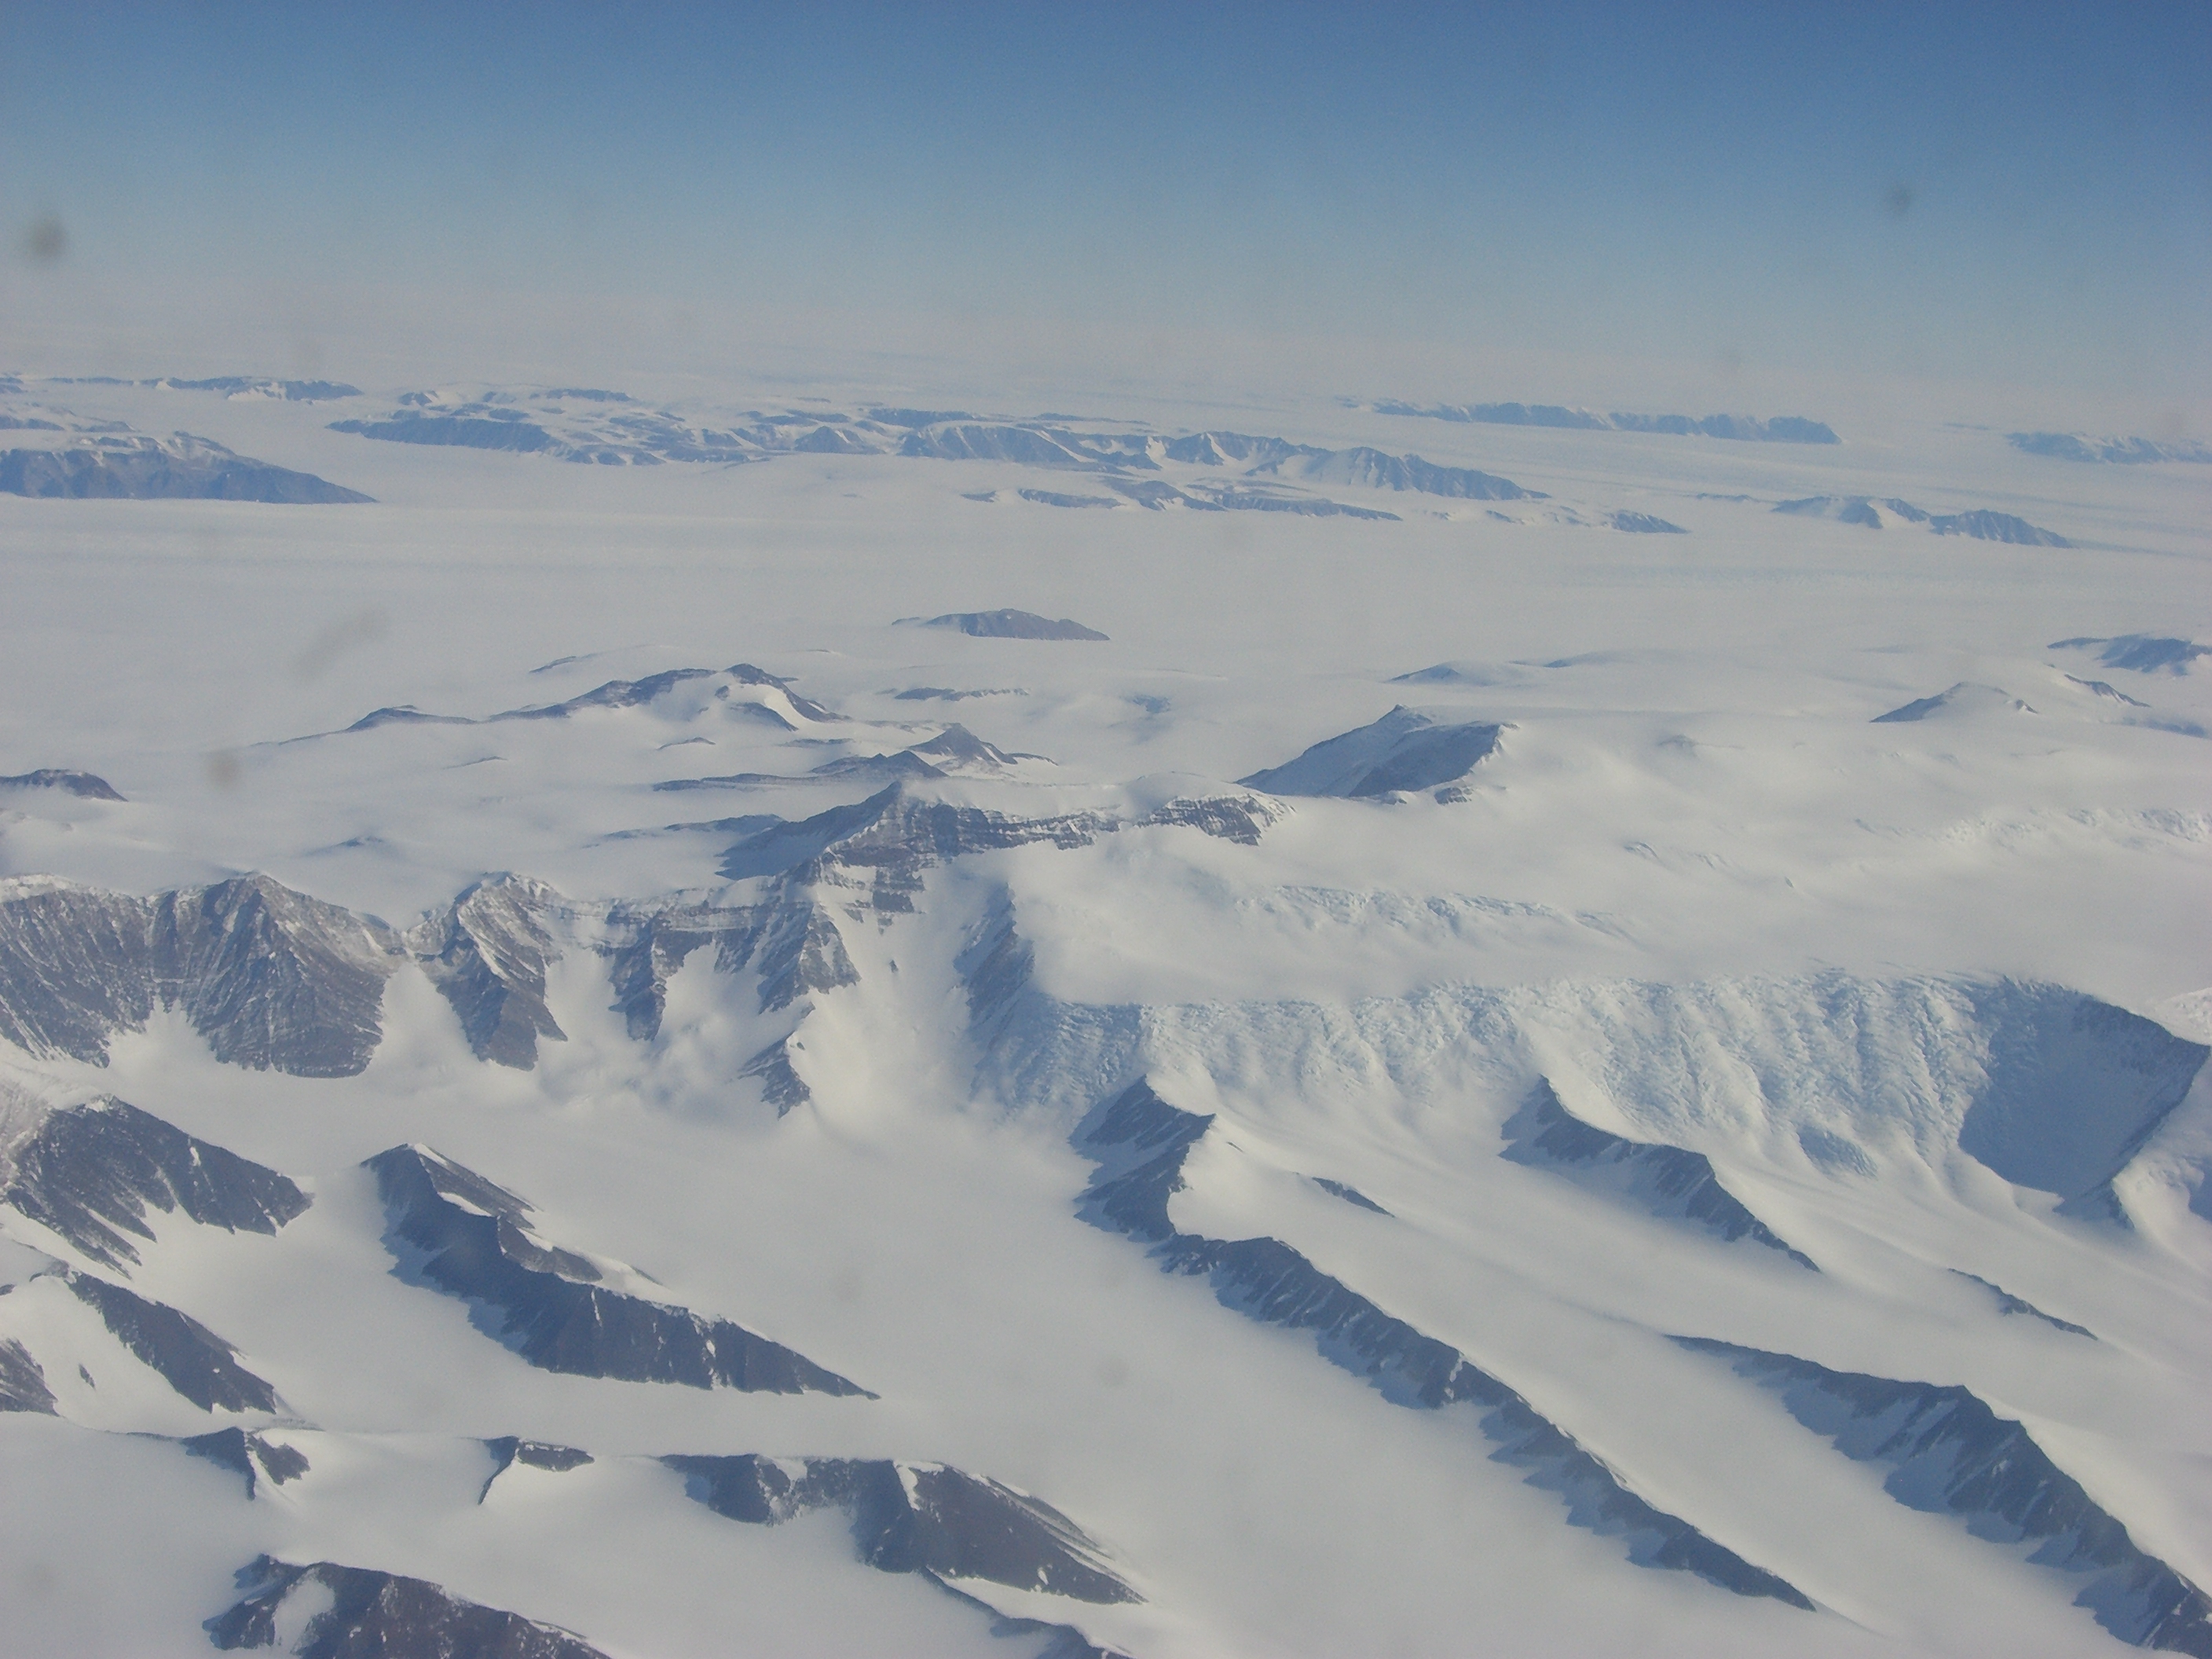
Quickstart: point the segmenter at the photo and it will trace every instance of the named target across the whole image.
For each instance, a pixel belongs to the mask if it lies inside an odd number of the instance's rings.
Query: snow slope
[[[425,1649],[622,1659],[738,1651],[1188,1658],[1376,1654],[2212,1654],[2212,934],[2207,501],[2200,468],[2069,466],[1989,432],[1445,409],[1404,454],[1405,408],[1054,398],[1094,416],[963,412],[901,385],[378,389],[239,377],[11,385],[0,401],[32,448],[175,428],[375,496],[337,513],[276,501],[0,498],[9,611],[0,675],[0,1473],[9,1650],[133,1655]],[[1868,535],[1949,518],[1959,534]]]

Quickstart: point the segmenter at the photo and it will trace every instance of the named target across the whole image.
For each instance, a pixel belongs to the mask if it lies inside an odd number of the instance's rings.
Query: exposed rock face
[[[0,1339],[0,1411],[54,1414],[56,1401],[45,1380],[43,1370],[27,1350],[13,1340]]]
[[[1617,511],[1607,514],[1606,521],[1614,530],[1630,533],[1688,534],[1682,526],[1657,516],[1642,512]]]
[[[2028,703],[2013,697],[1999,687],[1961,682],[1935,696],[1915,700],[1873,718],[1872,723],[1916,723],[1954,714],[1995,711],[2034,714]]]
[[[599,1263],[537,1237],[526,1201],[426,1148],[399,1146],[368,1160],[386,1205],[390,1243],[405,1274],[478,1305],[488,1331],[542,1369],[575,1375],[764,1392],[865,1395],[866,1391],[789,1349],[733,1324],[611,1288]]]
[[[204,1459],[241,1475],[247,1498],[254,1498],[262,1478],[279,1486],[307,1473],[311,1464],[299,1449],[233,1426],[182,1441],[186,1454]]]
[[[1268,462],[1255,471],[1286,472],[1322,482],[1427,494],[1453,499],[1480,500],[1544,499],[1540,492],[1529,491],[1507,478],[1474,470],[1439,465],[1415,455],[1395,456],[1369,447],[1357,447],[1343,451],[1311,453]]]
[[[1383,1206],[1348,1184],[1325,1177],[1312,1177],[1315,1186],[1342,1200],[1379,1215],[1389,1216],[1391,1212]]]
[[[839,871],[870,872],[870,905],[878,912],[910,912],[925,868],[965,854],[1047,842],[1066,849],[1090,845],[1100,836],[1129,827],[1182,825],[1251,845],[1281,811],[1250,796],[1176,800],[1133,821],[1091,811],[1028,819],[922,797],[895,785],[855,805],[831,809],[804,821],[778,824],[741,839],[726,853],[720,872],[729,879],[789,872],[795,881],[818,881]]]
[[[180,1395],[204,1410],[276,1412],[279,1398],[270,1383],[239,1364],[234,1346],[189,1316],[105,1280],[64,1269],[58,1274],[77,1297],[99,1313],[108,1328],[129,1351],[160,1375]]]
[[[180,434],[167,441],[142,436],[101,435],[63,448],[0,451],[0,493],[51,498],[203,499],[279,503],[363,503],[372,498],[313,476],[239,455],[214,441]]]
[[[1954,1273],[1989,1291],[1996,1302],[2001,1315],[2029,1316],[2063,1332],[2096,1340],[2094,1334],[2087,1328],[2057,1317],[2043,1310],[2027,1300],[2006,1291],[2002,1287],[1979,1276],[1953,1268]]]
[[[1012,608],[988,611],[945,614],[922,621],[921,626],[951,629],[978,637],[1103,641],[1109,637],[1067,618],[1053,619]]]
[[[1722,1185],[1708,1158],[1678,1147],[1633,1140],[1587,1124],[1568,1113],[1548,1082],[1542,1083],[1526,1106],[1505,1127],[1509,1139],[1503,1155],[1516,1164],[1551,1170],[1664,1218],[1686,1220],[1727,1243],[1745,1239],[1780,1252],[1806,1268],[1819,1271],[1813,1260],[1789,1246]]]
[[[1961,1516],[1976,1535],[2000,1542],[2032,1544],[2033,1564],[2088,1577],[2074,1600],[2123,1642],[2212,1659],[2212,1602],[2202,1590],[2135,1545],[2124,1525],[2100,1506],[2041,1449],[2021,1424],[1999,1417],[1967,1389],[1832,1370],[1804,1359],[1705,1339],[1676,1337],[1682,1346],[1725,1360],[1735,1372],[1776,1393],[1801,1423],[1829,1438],[1845,1456],[1888,1468],[1884,1490],[1909,1508]]]
[[[2033,525],[2017,516],[1984,509],[1977,509],[1956,514],[1931,516],[1927,528],[1940,535],[1958,535],[2013,544],[2069,548],[2075,544],[2057,533]]]
[[[686,719],[718,708],[731,717],[757,720],[785,732],[800,729],[801,723],[831,721],[838,717],[823,706],[789,690],[789,682],[749,664],[738,663],[720,671],[701,668],[674,669],[633,681],[612,680],[561,702],[505,710],[482,719],[427,713],[409,704],[376,708],[344,729],[356,733],[392,724],[481,725],[511,721],[564,720],[586,710],[664,707],[664,711]]]
[[[434,984],[455,1009],[474,1053],[480,1058],[525,1070],[535,1064],[538,1037],[567,1040],[545,1003],[547,964],[559,954],[549,923],[563,902],[553,889],[526,878],[502,875],[479,883],[462,893],[450,911],[410,931],[407,939]]]
[[[2194,440],[2158,441],[2139,436],[2100,437],[2086,434],[2040,432],[2008,434],[2007,442],[2022,453],[2080,462],[2130,465],[2172,461],[2212,464],[2212,447]]]
[[[941,1581],[980,1580],[1097,1603],[1131,1602],[1142,1598],[1112,1570],[1097,1543],[1053,1507],[999,1483],[941,1465],[837,1458],[774,1458],[751,1454],[734,1456],[668,1456],[660,1461],[685,1476],[687,1492],[720,1515],[751,1524],[774,1525],[814,1510],[836,1506],[851,1516],[861,1559],[884,1571],[923,1573]]]
[[[1984,508],[1953,514],[1936,515],[1899,499],[1825,495],[1779,502],[1773,510],[1778,513],[1824,518],[1875,529],[1883,529],[1891,519],[1923,526],[1931,532],[2012,544],[2068,548],[2073,544],[2057,533],[2033,525],[2015,516]]]
[[[112,1096],[86,1104],[57,1109],[16,1109],[16,1133],[9,1134],[9,1112],[0,1109],[0,1200],[65,1239],[88,1257],[115,1268],[141,1259],[125,1233],[149,1242],[154,1237],[145,1220],[149,1209],[182,1212],[203,1224],[270,1234],[307,1209],[310,1200],[293,1182],[277,1172],[190,1135]]]
[[[1493,1459],[1529,1470],[1527,1481],[1564,1496],[1570,1522],[1627,1540],[1629,1559],[1638,1565],[1688,1571],[1738,1595],[1771,1597],[1808,1611],[1813,1604],[1792,1586],[1638,1496],[1510,1387],[1469,1363],[1458,1351],[1394,1317],[1279,1240],[1261,1237],[1229,1243],[1178,1231],[1170,1218],[1169,1200],[1183,1187],[1182,1163],[1214,1120],[1171,1107],[1141,1080],[1093,1112],[1077,1133],[1077,1147],[1102,1164],[1081,1204],[1085,1218],[1150,1245],[1164,1272],[1206,1277],[1220,1303],[1260,1322],[1310,1331],[1323,1358],[1368,1379],[1393,1405],[1431,1410],[1465,1401],[1480,1409],[1481,1432],[1499,1448]]]
[[[380,1012],[385,980],[398,964],[395,939],[376,926],[258,874],[143,898],[40,879],[0,882],[0,1035],[34,1054],[105,1063],[109,1036],[143,1028],[155,1007],[180,1007],[220,1060],[305,1076],[348,1076],[362,1071],[380,1037]]]
[[[2140,635],[2129,635],[2113,637],[2074,637],[2052,642],[2051,648],[2094,650],[2103,665],[2144,673],[2163,672],[2176,675],[2187,674],[2195,660],[2212,654],[2212,647],[2185,639]]]
[[[1372,723],[1311,746],[1294,760],[1239,780],[1243,785],[1279,794],[1373,798],[1454,784],[1495,750],[1504,726],[1487,722],[1453,723],[1401,706]]]
[[[214,1647],[224,1650],[273,1646],[278,1639],[278,1615],[291,1598],[310,1586],[326,1592],[331,1604],[308,1619],[291,1653],[298,1659],[608,1659],[573,1632],[459,1598],[428,1581],[325,1562],[295,1566],[264,1555],[238,1574],[242,1599],[204,1626]]]
[[[83,799],[122,802],[125,799],[102,778],[87,772],[62,769],[40,769],[24,774],[0,776],[0,787],[35,787],[57,789]]]
[[[591,1454],[580,1449],[514,1437],[500,1437],[483,1442],[494,1466],[479,1492],[477,1503],[482,1504],[500,1475],[516,1464],[562,1474],[595,1462]]]

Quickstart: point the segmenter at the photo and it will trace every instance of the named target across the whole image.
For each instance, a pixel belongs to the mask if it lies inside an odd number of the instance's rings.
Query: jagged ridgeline
[[[2094,1501],[2078,1481],[2057,1467],[2022,1424],[2002,1417],[1968,1389],[1836,1370],[1802,1358],[1706,1339],[1676,1337],[1681,1346],[1724,1360],[1735,1372],[1776,1395],[1801,1425],[1828,1438],[1844,1456],[1884,1468],[1884,1490],[1907,1508],[1959,1516],[1977,1537],[2026,1548],[2027,1560],[2080,1583],[2074,1600],[2121,1642],[2212,1659],[2212,1599],[2171,1567],[2141,1550],[2121,1522]]]
[[[1177,1230],[1170,1217],[1169,1200],[1184,1185],[1183,1162],[1213,1126],[1213,1118],[1175,1109],[1140,1079],[1091,1115],[1077,1131],[1076,1145],[1101,1165],[1081,1203],[1085,1218],[1144,1243],[1164,1273],[1206,1277],[1221,1304],[1258,1322],[1312,1333],[1321,1358],[1367,1378],[1390,1403],[1424,1411],[1470,1405],[1497,1460],[1525,1469],[1527,1483],[1560,1493],[1571,1523],[1625,1539],[1629,1560],[1640,1566],[1689,1571],[1737,1595],[1772,1598],[1809,1612],[1814,1604],[1796,1587],[1644,1498],[1505,1382],[1474,1364],[1455,1349],[1391,1315],[1279,1239],[1220,1240]]]
[[[790,1349],[734,1324],[648,1297],[623,1286],[640,1279],[635,1270],[552,1244],[538,1235],[527,1201],[426,1147],[401,1146],[368,1160],[387,1212],[386,1239],[405,1276],[468,1302],[489,1331],[532,1364],[549,1370],[619,1380],[789,1394],[867,1395],[867,1391]]]

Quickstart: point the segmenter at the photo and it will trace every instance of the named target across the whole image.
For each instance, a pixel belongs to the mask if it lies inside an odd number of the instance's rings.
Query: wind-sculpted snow
[[[280,1401],[272,1385],[239,1364],[236,1348],[205,1326],[173,1307],[139,1296],[124,1287],[90,1275],[60,1268],[51,1275],[99,1316],[108,1329],[131,1353],[164,1379],[174,1391],[204,1411],[276,1412]]]
[[[2112,1182],[2183,1101],[2212,1049],[2175,1036],[2154,1022],[2066,988],[2016,981],[1824,975],[1674,983],[1610,981],[1493,988],[1461,983],[1342,1005],[1291,1002],[1094,1006],[1056,1000],[1035,983],[1031,951],[1002,911],[982,925],[959,960],[979,1040],[988,1044],[978,1083],[1006,1098],[1067,1109],[1085,1079],[1122,1075],[1168,1051],[1295,1095],[1386,1087],[1417,1099],[1462,1092],[1473,1079],[1501,1103],[1501,1130],[1543,1085],[1579,1125],[1621,1139],[1703,1156],[1717,1171],[1768,1168],[1792,1181],[1875,1182],[1908,1164],[1957,1190],[1997,1179],[2062,1200],[2066,1214],[2126,1224]],[[1627,1174],[1644,1174],[1642,1160],[1622,1153]],[[1522,1139],[1530,1119],[1504,1134]]]
[[[1758,417],[1723,414],[1698,417],[1678,415],[1601,414],[1580,408],[1515,403],[1422,406],[1384,398],[1370,405],[1379,414],[1419,416],[1457,422],[1542,427],[1577,430],[1613,430],[1705,436],[1737,441],[1835,445],[1842,441],[1827,424],[1798,416]]]
[[[1784,1581],[1712,1540],[1687,1522],[1653,1507],[1510,1388],[1468,1361],[1458,1351],[1396,1319],[1281,1242],[1267,1237],[1224,1242],[1176,1230],[1169,1201],[1184,1185],[1183,1162],[1215,1120],[1175,1109],[1142,1079],[1093,1112],[1076,1131],[1077,1147],[1102,1166],[1080,1202],[1085,1218],[1147,1244],[1164,1273],[1206,1277],[1221,1304],[1261,1322],[1312,1332],[1323,1358],[1369,1380],[1393,1405],[1432,1410],[1466,1401],[1480,1410],[1480,1431],[1498,1447],[1493,1460],[1528,1470],[1527,1484],[1561,1494],[1570,1523],[1627,1540],[1629,1559],[1638,1565],[1690,1571],[1738,1595],[1771,1597],[1809,1611],[1813,1603]]]
[[[2027,1559],[2040,1566],[2088,1578],[2074,1599],[2124,1643],[2212,1659],[2212,1601],[2189,1581],[2136,1546],[2124,1525],[2092,1499],[2078,1482],[2057,1466],[2020,1422],[2002,1418],[1967,1389],[1834,1370],[1804,1359],[1707,1339],[1676,1337],[1681,1346],[1723,1359],[1736,1373],[1778,1395],[1793,1416],[1852,1459],[1887,1468],[1884,1489],[1908,1508],[1961,1516],[1975,1535],[2003,1544],[2033,1546]]]
[[[1873,979],[1832,973],[1802,979],[1674,985],[1624,983],[1516,994],[1516,1021],[1558,1060],[1548,1070],[1563,1098],[1589,1121],[1575,1089],[1587,1089],[1631,1127],[1668,1145],[1731,1148],[1760,1158],[1775,1127],[1824,1152],[1806,1161],[1834,1178],[1905,1155],[1942,1171],[1960,1152],[2014,1185],[2079,1200],[2100,1190],[2183,1099],[2209,1051],[2137,1016],[2065,988],[2005,980]]]
[[[88,772],[63,769],[40,769],[27,773],[0,777],[0,788],[52,788],[82,799],[120,802],[125,799],[104,779]]]
[[[1496,750],[1504,725],[1494,722],[1459,722],[1401,706],[1369,725],[1314,744],[1292,761],[1240,779],[1242,784],[1278,794],[1372,798],[1455,784]]]
[[[398,943],[377,925],[285,887],[264,874],[143,898],[35,878],[0,881],[0,1036],[34,1054],[105,1063],[111,1036],[143,1029],[155,1008],[180,1008],[220,1060],[303,1076],[333,1077],[360,1073],[381,1037],[380,1012],[386,980],[398,964]]]
[[[263,1479],[280,1486],[307,1473],[311,1464],[304,1453],[294,1447],[234,1425],[184,1440],[181,1443],[186,1454],[213,1462],[241,1476],[248,1499],[254,1498]]]
[[[198,499],[297,504],[362,503],[373,498],[313,476],[237,454],[211,440],[179,434],[170,439],[113,434],[90,436],[66,447],[0,451],[0,493],[47,498]]]
[[[1688,1221],[1727,1243],[1745,1239],[1780,1252],[1806,1268],[1818,1270],[1814,1261],[1782,1240],[1722,1184],[1708,1157],[1679,1148],[1632,1140],[1585,1124],[1567,1112],[1547,1081],[1541,1082],[1524,1109],[1504,1126],[1508,1138],[1504,1157],[1528,1167],[1548,1170],[1664,1218]]]
[[[308,1207],[309,1200],[292,1181],[276,1171],[184,1133],[127,1103],[108,1097],[80,1105],[49,1109],[0,1103],[0,1200],[69,1243],[86,1257],[117,1269],[141,1259],[127,1235],[150,1243],[155,1237],[146,1219],[149,1211],[179,1212],[200,1224],[271,1235]]]
[[[294,1601],[310,1609],[289,1653],[299,1659],[608,1659],[608,1656],[568,1631],[462,1599],[429,1581],[325,1561],[294,1565],[264,1554],[237,1574],[241,1600],[204,1625],[215,1648],[225,1650],[271,1647],[279,1640],[280,1625]]]
[[[2100,437],[2085,434],[2038,432],[2007,434],[2007,441],[2015,449],[2030,454],[2087,463],[2139,464],[2173,461],[2212,464],[2212,447],[2200,441],[2154,440],[2139,436]]]
[[[1009,1486],[940,1464],[830,1457],[781,1458],[747,1454],[730,1456],[670,1455],[660,1461],[685,1477],[687,1493],[718,1514],[751,1525],[775,1525],[813,1510],[836,1507],[849,1515],[861,1559],[883,1571],[921,1573],[945,1583],[980,1581],[1097,1603],[1135,1602],[1143,1598],[1115,1572],[1098,1544],[1055,1508]]]
[[[630,1277],[629,1271],[546,1243],[535,1234],[526,1201],[424,1147],[398,1146],[368,1161],[386,1206],[388,1244],[400,1261],[402,1273],[474,1304],[490,1333],[542,1369],[583,1376],[755,1392],[866,1395],[866,1390],[782,1346],[732,1323],[613,1288],[604,1282],[611,1273]]]

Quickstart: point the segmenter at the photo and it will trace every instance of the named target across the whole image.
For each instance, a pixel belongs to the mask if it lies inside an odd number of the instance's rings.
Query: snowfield
[[[1606,416],[1551,404],[1061,398],[1059,416],[877,385],[373,387],[234,378],[0,383],[0,1484],[7,1653],[424,1652],[646,1659],[738,1653],[1230,1659],[1359,1655],[2088,1656],[2212,1650],[2212,483],[2190,445],[1801,415]]]

